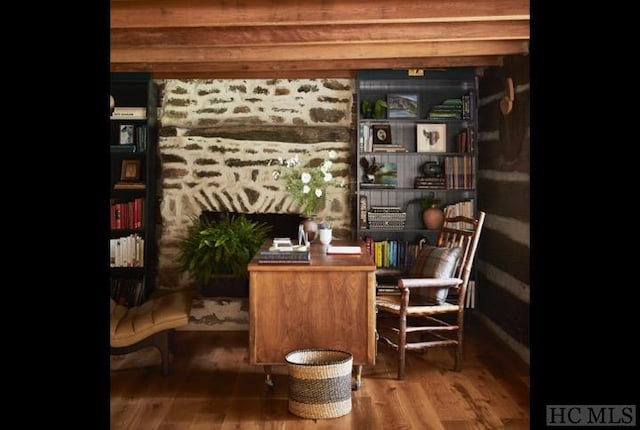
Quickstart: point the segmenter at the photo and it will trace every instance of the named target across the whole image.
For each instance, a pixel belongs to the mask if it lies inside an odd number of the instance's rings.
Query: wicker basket
[[[303,349],[293,351],[286,355],[285,360],[288,368],[289,394],[288,408],[291,413],[304,418],[334,418],[348,414],[352,409],[351,396],[351,380],[353,357],[349,352],[326,349]]]

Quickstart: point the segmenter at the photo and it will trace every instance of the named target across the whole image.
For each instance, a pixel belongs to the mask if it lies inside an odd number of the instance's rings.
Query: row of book
[[[366,236],[362,238],[365,243],[365,247],[374,257],[376,267],[381,268],[398,268],[405,269],[411,266],[415,260],[421,248],[421,243],[413,243],[407,240],[395,239],[375,240],[370,236]]]
[[[446,156],[443,158],[444,170],[445,185],[447,189],[471,189],[475,187],[476,158],[470,155],[453,156]]]
[[[139,234],[133,234],[123,237],[110,239],[110,255],[110,267],[143,267],[144,263],[144,240]]]
[[[145,300],[145,294],[144,282],[138,279],[122,278],[110,278],[110,290],[111,298],[117,303],[124,306],[131,307],[141,305]]]
[[[464,217],[473,218],[475,215],[474,199],[468,199],[466,200],[446,205],[443,209],[445,217],[466,216]],[[465,227],[459,223],[451,223],[450,226],[457,229],[462,229]]]
[[[476,147],[476,132],[474,127],[466,127],[460,131],[460,132],[457,136],[457,151],[463,153],[470,153],[475,151]]]
[[[110,226],[111,230],[133,229],[140,229],[144,228],[144,215],[145,199],[141,197],[129,201],[119,202],[113,199],[111,200],[110,213]]]

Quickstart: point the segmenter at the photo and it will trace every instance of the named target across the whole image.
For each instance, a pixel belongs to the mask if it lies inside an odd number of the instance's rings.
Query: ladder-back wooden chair
[[[473,262],[485,216],[485,212],[480,212],[477,219],[460,216],[448,217],[445,213],[445,221],[437,237],[436,246],[424,246],[406,276],[399,279],[397,283],[400,294],[392,295],[381,295],[376,298],[377,318],[377,330],[380,340],[397,351],[397,378],[403,380],[405,372],[405,351],[424,350],[434,347],[449,347],[454,349],[454,370],[459,371],[461,366],[465,299]]]

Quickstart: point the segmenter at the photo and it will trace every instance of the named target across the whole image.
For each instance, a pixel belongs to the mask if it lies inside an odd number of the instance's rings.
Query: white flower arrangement
[[[279,165],[289,170],[282,172],[279,169],[273,172],[274,179],[278,180],[283,179],[286,183],[286,188],[290,193],[294,201],[300,208],[304,216],[312,216],[317,214],[319,210],[323,208],[326,197],[326,191],[328,186],[333,185],[344,187],[346,182],[343,180],[337,185],[331,170],[333,166],[333,160],[337,157],[337,153],[331,149],[328,154],[328,158],[323,161],[320,165],[315,167],[307,166],[302,166],[298,154],[287,160],[280,158],[278,159]]]

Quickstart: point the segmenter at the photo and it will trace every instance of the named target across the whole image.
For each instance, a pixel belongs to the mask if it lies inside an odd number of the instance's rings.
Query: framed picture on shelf
[[[120,125],[120,136],[119,143],[122,145],[129,144],[133,144],[134,142],[134,125],[130,124],[124,124]]]
[[[374,184],[378,186],[395,188],[397,185],[397,167],[396,163],[388,162],[383,163],[377,163],[377,168],[375,172],[375,179]]]
[[[416,118],[418,115],[418,94],[387,94],[388,114],[388,118]]]
[[[121,181],[130,181],[135,182],[140,181],[140,160],[123,160],[121,168]]]
[[[386,124],[372,124],[373,140],[373,144],[392,144],[391,136],[391,132],[390,125]]]
[[[417,136],[416,134],[417,144],[417,152],[446,152],[446,124],[440,123],[431,123],[427,124],[417,124],[416,128]]]

